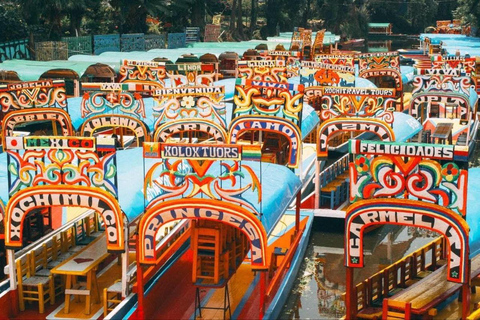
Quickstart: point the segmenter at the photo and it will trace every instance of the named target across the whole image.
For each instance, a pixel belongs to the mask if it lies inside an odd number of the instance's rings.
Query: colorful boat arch
[[[342,117],[338,118],[332,118],[322,122],[318,129],[317,146],[317,159],[324,159],[328,157],[328,142],[331,136],[342,131],[352,131],[371,132],[377,135],[383,141],[395,141],[395,135],[393,129],[383,120],[371,118]]]
[[[263,269],[268,267],[266,254],[267,242],[267,235],[261,222],[256,215],[245,208],[235,204],[224,201],[219,201],[214,199],[186,198],[182,199],[175,199],[162,202],[158,201],[149,206],[139,222],[138,230],[139,234],[138,238],[140,250],[139,261],[143,264],[153,264],[156,262],[155,241],[155,236],[162,225],[170,221],[182,219],[203,219],[216,221],[230,225],[240,230],[250,239],[251,251],[250,250],[252,267]]]
[[[286,137],[289,143],[288,167],[298,168],[300,161],[302,138],[300,128],[292,122],[286,119],[263,115],[243,115],[233,119],[230,125],[228,135],[228,143],[236,144],[239,138],[243,132],[252,130],[270,132],[280,134]]]
[[[358,268],[364,266],[363,249],[363,232],[369,226],[383,224],[390,224],[420,227],[435,231],[444,235],[449,245],[447,280],[458,283],[465,283],[469,278],[467,273],[469,260],[469,228],[466,222],[461,216],[442,206],[435,204],[414,200],[388,198],[390,199],[372,199],[359,201],[348,208],[346,212],[345,229],[345,266]]]
[[[153,141],[160,142],[165,142],[173,135],[178,133],[195,131],[198,132],[203,132],[213,137],[216,142],[227,142],[228,138],[227,137],[228,135],[225,129],[219,124],[212,121],[200,119],[184,118],[186,119],[178,119],[170,122],[166,122],[162,124],[156,129],[154,134]]]
[[[5,231],[5,246],[9,249],[16,249],[22,247],[24,219],[31,210],[48,206],[72,206],[93,209],[99,213],[102,217],[106,226],[107,248],[108,252],[124,252],[125,247],[124,242],[123,214],[115,197],[106,191],[96,188],[78,185],[74,186],[68,185],[36,185],[16,192],[10,199],[6,207],[5,214],[5,224],[7,227]]]
[[[13,131],[14,131],[16,125],[24,123],[30,123],[50,120],[60,125],[61,131],[61,135],[66,136],[73,136],[74,132],[69,114],[65,110],[58,108],[35,108],[29,109],[14,110],[8,113],[4,118],[2,122],[2,142],[5,149],[6,143],[5,139],[14,135]]]
[[[80,128],[80,135],[82,136],[93,137],[94,133],[102,128],[119,127],[130,129],[135,135],[137,141],[137,145],[140,145],[140,139],[149,142],[150,136],[148,128],[144,122],[138,118],[126,115],[120,114],[99,114],[94,116],[87,118],[82,124]]]
[[[410,104],[410,109],[411,115],[415,117],[419,116],[419,110],[422,104],[426,103],[428,104],[435,103],[449,105],[454,105],[460,109],[460,115],[462,118],[467,117],[470,112],[470,103],[467,97],[462,94],[458,94],[445,92],[443,93],[438,91],[436,92],[427,92],[415,94],[412,98]]]
[[[120,75],[119,83],[137,83],[151,86],[151,88],[161,88],[165,86],[165,80],[167,76],[166,66],[164,62],[149,61],[145,61],[129,60],[126,59],[121,61],[122,64],[119,71],[119,77]]]
[[[67,97],[65,89],[65,84],[63,80],[42,80],[38,81],[26,82],[0,85],[0,103],[3,113],[13,110],[27,109],[56,106],[63,109],[67,109]]]
[[[415,117],[419,116],[419,106],[424,103],[441,103],[447,105],[451,105],[460,106],[462,118],[467,119],[471,116],[471,104],[469,98],[471,89],[473,89],[470,77],[458,77],[446,75],[439,75],[425,76],[421,75],[414,78],[411,103],[410,108],[410,114]]]

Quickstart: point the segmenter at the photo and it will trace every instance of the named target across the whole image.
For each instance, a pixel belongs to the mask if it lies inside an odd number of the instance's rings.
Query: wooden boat
[[[191,144],[145,144],[144,158],[151,158],[156,154],[164,159],[159,163],[157,159],[151,168],[145,159],[148,181],[145,191],[148,203],[147,210],[139,224],[139,240],[136,290],[138,297],[138,303],[128,300],[112,317],[180,318],[198,314],[205,318],[228,313],[234,318],[277,317],[285,298],[284,289],[291,286],[299,261],[295,261],[308,236],[308,229],[301,230],[304,224],[308,228],[313,216],[302,214],[298,205],[294,216],[284,212],[294,198],[299,204],[301,185],[300,179],[285,167],[267,163],[256,163],[258,170],[243,157],[264,157],[262,142],[240,141],[247,131],[260,131],[285,135],[289,144],[287,166],[298,167],[299,155],[298,143],[302,140],[295,122],[302,118],[289,113],[302,111],[292,105],[276,103],[277,109],[253,107],[256,100],[273,100],[285,95],[294,87],[288,84],[264,82],[244,79],[237,81],[236,105],[233,111],[233,119],[228,128],[229,145]],[[167,222],[173,218],[194,219],[189,233],[191,244],[189,249],[181,250],[176,259],[169,265],[162,267],[161,262],[165,261],[165,254],[151,240],[153,222],[158,227],[158,221]],[[185,165],[194,170],[179,181],[175,172],[170,170],[172,177],[168,178],[164,173],[158,178],[154,171],[166,172],[161,168],[165,165],[187,173]],[[216,158],[206,156],[213,153],[236,154],[235,159],[243,159],[241,166],[226,164],[226,157]],[[260,187],[269,179],[268,171],[281,181],[269,182],[269,192]],[[250,230],[250,235],[246,237],[231,227],[238,224]],[[176,283],[176,294],[166,294],[163,288],[170,283]],[[252,261],[248,263],[243,259],[251,245],[260,246],[250,252]],[[219,171],[220,167],[244,171],[234,175]],[[197,161],[190,149],[207,150],[197,158],[204,164]],[[194,186],[210,176],[209,187]],[[270,90],[270,96],[258,95],[262,86]],[[262,226],[251,212],[262,212]],[[270,257],[270,267],[264,264],[263,252]],[[287,241],[288,252],[278,247],[283,241]],[[268,234],[275,235],[272,245],[267,245]],[[251,277],[248,272],[252,268],[258,271],[256,276]],[[192,281],[179,281],[192,273]],[[182,160],[181,153],[190,155],[187,160]],[[223,177],[231,176],[234,180],[227,182]],[[220,190],[217,178],[224,181]],[[158,295],[162,295],[162,306],[159,305]],[[240,294],[229,296],[232,289]],[[292,96],[288,101],[297,101],[297,96]],[[178,202],[178,210],[170,207]],[[178,303],[177,295],[182,296],[182,302]],[[211,206],[211,210],[204,210],[205,206]],[[153,277],[154,272],[159,272],[159,276]],[[189,235],[178,238],[185,240]],[[187,192],[179,199],[180,193]],[[172,216],[175,209],[180,211]],[[215,245],[209,243],[208,236]],[[255,200],[259,195],[262,201]],[[208,310],[220,310],[214,313]],[[294,240],[290,243],[291,234]]]
[[[448,75],[432,75],[426,76],[415,76],[415,86],[412,92],[412,97],[410,111],[411,115],[419,118],[423,125],[422,133],[417,136],[415,141],[420,142],[468,146],[470,150],[474,149],[474,144],[476,135],[478,128],[478,121],[476,117],[477,105],[477,95],[471,82],[470,77],[456,77]]]
[[[365,39],[353,39],[345,41],[339,43],[338,46],[339,49],[344,50],[353,48],[360,47],[364,46]]]
[[[443,264],[440,260],[446,256],[435,246],[421,253],[418,258],[430,253],[434,262],[430,270],[420,264],[415,256],[405,262],[416,265],[409,273],[401,273],[400,278],[388,278],[388,286],[378,289],[378,302],[383,303],[383,317],[389,317],[395,314],[406,319],[416,316],[436,316],[438,306],[452,296],[459,293],[462,297],[461,317],[466,318],[470,312],[469,307],[470,292],[469,279],[479,274],[478,256],[469,255],[469,246],[478,241],[478,235],[468,227],[469,215],[476,221],[477,210],[468,211],[467,192],[470,185],[469,179],[472,169],[468,170],[468,147],[450,145],[407,143],[394,143],[352,140],[350,143],[351,153],[356,155],[350,166],[351,192],[350,198],[353,203],[347,210],[346,221],[345,261],[347,268],[347,288],[346,297],[347,317],[352,318],[360,317],[356,303],[359,290],[367,289],[361,285],[356,287],[353,281],[354,269],[363,267],[363,230],[370,225],[385,224],[403,225],[430,229],[443,235],[448,241],[443,250],[448,253],[448,258]],[[399,274],[402,263],[389,266],[389,272],[385,271],[385,275]],[[427,181],[435,175],[437,182],[425,183],[420,187],[411,181]],[[362,317],[372,316],[379,311],[370,309],[362,311]],[[385,179],[388,175],[397,182],[393,185]],[[394,167],[400,168],[393,176]]]
[[[49,194],[50,199],[38,203],[38,209],[44,205],[92,207],[98,213],[82,210],[65,225],[16,253],[13,248],[22,247],[24,241],[7,227],[6,238],[10,263],[8,270],[10,278],[0,299],[3,317],[37,317],[47,313],[64,318],[78,318],[84,311],[89,317],[103,313],[110,318],[110,310],[123,300],[115,312],[135,311],[135,317],[148,314],[148,304],[132,309],[131,301],[146,301],[152,297],[140,290],[162,282],[155,274],[177,269],[163,263],[170,259],[191,259],[192,249],[186,249],[203,227],[211,229],[211,215],[207,214],[206,221],[165,224],[151,240],[157,246],[155,266],[148,268],[140,256],[149,245],[140,245],[148,236],[131,236],[145,208],[144,194],[149,202],[161,184],[166,188],[155,201],[163,199],[163,192],[179,186],[180,179],[157,179],[153,173],[160,163],[148,174],[145,186],[143,176],[129,174],[133,171],[140,172],[152,156],[153,149],[160,148],[165,161],[175,161],[167,154],[174,149],[205,150],[211,156],[179,161],[193,164],[199,175],[193,182],[205,181],[209,169],[217,168],[218,181],[210,187],[218,195],[210,199],[219,205],[238,206],[228,224],[240,211],[248,216],[241,228],[255,227],[256,238],[249,242],[246,236],[232,227],[220,225],[223,239],[231,239],[222,243],[231,250],[230,267],[223,268],[227,262],[224,250],[216,265],[222,265],[223,279],[215,285],[226,284],[238,266],[240,275],[229,287],[246,289],[244,278],[253,284],[245,295],[254,303],[247,306],[232,299],[232,315],[249,318],[261,311],[268,318],[278,314],[301,263],[313,217],[310,212],[286,211],[291,202],[299,202],[302,182],[294,173],[283,165],[255,162],[249,165],[247,159],[260,159],[261,152],[265,150],[269,162],[277,162],[281,155],[289,167],[296,168],[300,165],[302,115],[301,92],[289,98],[290,103],[282,102],[275,118],[264,118],[259,112],[273,113],[267,109],[246,109],[242,103],[232,112],[234,119],[227,127],[224,109],[219,103],[224,92],[224,88],[203,86],[163,88],[161,82],[147,83],[131,78],[122,84],[100,83],[83,84],[84,97],[69,99],[71,120],[85,137],[73,137],[73,131],[63,130],[65,137],[15,137],[10,133],[4,134],[8,156],[16,159],[11,181],[22,190],[9,191],[14,202],[28,192],[34,198]],[[210,145],[198,135],[188,136],[195,131],[185,127],[181,130],[165,129],[165,124],[179,123],[182,119],[172,116],[170,106],[178,105],[187,111],[202,106],[200,114],[205,111],[207,96],[215,97],[208,106],[220,117],[212,118],[208,111],[204,119],[192,117],[192,113],[177,113],[192,125],[201,124],[201,131],[211,135],[214,129],[223,128],[224,139],[214,139]],[[263,87],[271,93],[250,100],[272,98],[273,91],[284,97],[290,90],[302,88],[284,83],[253,82],[249,80],[239,80],[238,94]],[[38,292],[38,306],[25,307],[23,302],[33,296],[27,281],[38,281],[39,273],[46,274],[42,293]],[[263,143],[240,144],[246,127],[265,132]],[[8,202],[4,221],[18,229],[28,221],[29,212],[24,212],[20,225],[12,220],[13,202]],[[249,263],[241,263],[252,245],[261,249],[250,252],[257,276],[248,276]],[[126,139],[131,133],[133,142],[127,149],[125,144],[118,146],[112,134],[122,135]],[[32,169],[33,163],[45,168],[34,173],[33,181],[17,173]],[[152,75],[148,66],[130,61],[125,66],[143,69],[142,77]],[[186,133],[190,142],[185,145],[165,143]],[[218,169],[226,167],[229,160],[233,160],[232,178],[228,178]],[[87,276],[86,285],[74,283],[77,276]],[[149,95],[160,101],[156,110],[147,107],[153,100]],[[70,295],[89,297],[79,303],[77,299],[70,302]],[[248,179],[237,189],[230,179],[243,180]],[[204,195],[212,195],[201,182],[199,192]],[[185,97],[191,97],[195,105],[181,104]],[[122,261],[120,269],[110,262],[117,257]],[[162,73],[165,67],[156,63],[153,67]],[[274,145],[282,139],[287,139],[287,150],[283,144]],[[157,121],[148,120],[153,112],[157,112]],[[104,294],[101,305],[97,294],[101,289]],[[153,138],[164,142],[149,143],[151,131]],[[239,200],[244,193],[250,193],[245,201]],[[261,188],[262,184],[269,184],[277,188]],[[50,168],[61,175],[48,175]],[[265,304],[264,308],[256,302],[259,297]],[[55,212],[54,220],[66,212]],[[144,149],[136,147],[142,143],[147,143]],[[108,206],[97,207],[103,200]],[[57,263],[51,270],[46,264]],[[198,145],[192,144],[193,140],[204,143]],[[108,232],[102,236],[103,225]],[[205,200],[194,198],[197,204]],[[85,264],[81,270],[74,266]],[[162,140],[162,132],[169,136]],[[190,301],[195,304],[195,293]],[[212,227],[217,231],[218,221]],[[74,248],[80,252],[69,253]],[[182,164],[178,170],[186,170]],[[66,278],[65,284],[58,280]],[[206,282],[201,286],[212,286]],[[28,84],[29,89],[36,86]]]

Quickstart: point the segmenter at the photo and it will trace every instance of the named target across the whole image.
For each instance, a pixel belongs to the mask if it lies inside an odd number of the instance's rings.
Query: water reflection
[[[331,219],[320,219],[314,222],[311,240],[298,278],[282,314],[282,319],[337,319],[345,315],[345,308],[342,295],[345,291],[345,277],[346,271],[344,266],[343,243],[343,221]],[[434,232],[428,230],[409,227],[391,226],[387,225],[376,229],[368,233],[364,238],[365,268],[355,270],[355,283],[358,283],[438,237]]]

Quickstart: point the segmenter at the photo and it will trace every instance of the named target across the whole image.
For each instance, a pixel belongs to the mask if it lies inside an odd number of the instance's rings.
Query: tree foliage
[[[19,6],[14,4],[0,4],[0,42],[4,42],[14,40],[23,39],[27,37],[28,35],[27,23],[20,14]]]
[[[26,25],[31,30],[45,29],[48,39],[56,40],[63,36],[109,33],[148,33],[147,16],[152,17],[161,24],[153,31],[182,32],[186,26],[199,26],[202,31],[206,23],[210,23],[213,15],[222,14],[226,22],[230,22],[229,35],[238,40],[244,40],[258,33],[259,27],[263,37],[275,35],[279,31],[290,31],[295,27],[310,27],[314,24],[318,28],[323,28],[349,38],[366,37],[368,33],[368,22],[391,22],[395,33],[422,33],[426,26],[435,25],[435,20],[448,20],[454,17],[477,26],[480,25],[480,0],[290,0],[111,0],[4,0],[0,6],[0,39],[9,39],[25,37]],[[262,21],[266,21],[266,25],[262,27]]]
[[[480,29],[480,0],[458,0],[458,6],[454,12],[455,17],[462,20],[463,23],[468,23]]]

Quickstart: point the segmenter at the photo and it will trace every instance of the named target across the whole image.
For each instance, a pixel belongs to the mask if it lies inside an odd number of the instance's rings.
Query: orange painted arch
[[[31,210],[38,208],[53,206],[67,206],[88,208],[93,209],[101,215],[105,224],[107,240],[107,250],[110,252],[123,252],[125,248],[124,241],[123,214],[117,200],[109,193],[99,188],[84,186],[56,185],[42,185],[27,188],[19,191],[12,196],[7,204],[5,212],[5,247],[12,249],[21,248],[23,244],[23,229],[24,219]]]
[[[96,131],[101,129],[113,127],[117,127],[129,129],[135,134],[136,141],[138,146],[140,145],[140,139],[143,138],[145,142],[150,142],[150,137],[149,130],[143,121],[134,117],[126,115],[120,114],[99,114],[85,119],[80,128],[80,135],[93,137]],[[110,122],[105,122],[109,118],[115,118],[119,121],[117,125]]]
[[[71,119],[67,111],[59,108],[33,108],[31,109],[24,109],[11,111],[5,116],[2,122],[2,140],[4,148],[6,147],[5,137],[9,136],[13,136],[13,129],[16,124],[38,122],[48,120],[54,121],[60,125],[62,130],[61,136],[71,136],[75,135],[71,123]]]
[[[395,135],[393,129],[383,120],[372,118],[348,117],[344,117],[340,118],[333,118],[322,122],[317,131],[317,158],[322,159],[328,157],[328,142],[331,136],[339,132],[346,131],[344,132],[352,131],[371,132],[375,134],[383,141],[395,141]]]
[[[139,257],[139,262],[143,264],[154,264],[156,260],[155,242],[156,234],[162,225],[168,222],[181,219],[202,219],[221,222],[227,224],[236,228],[243,232],[250,240],[251,248],[252,266],[259,268],[267,268],[267,258],[266,254],[267,244],[267,235],[263,225],[257,216],[243,207],[237,205],[229,202],[212,199],[190,198],[183,198],[154,203],[148,207],[146,212],[142,217],[138,225]]]

